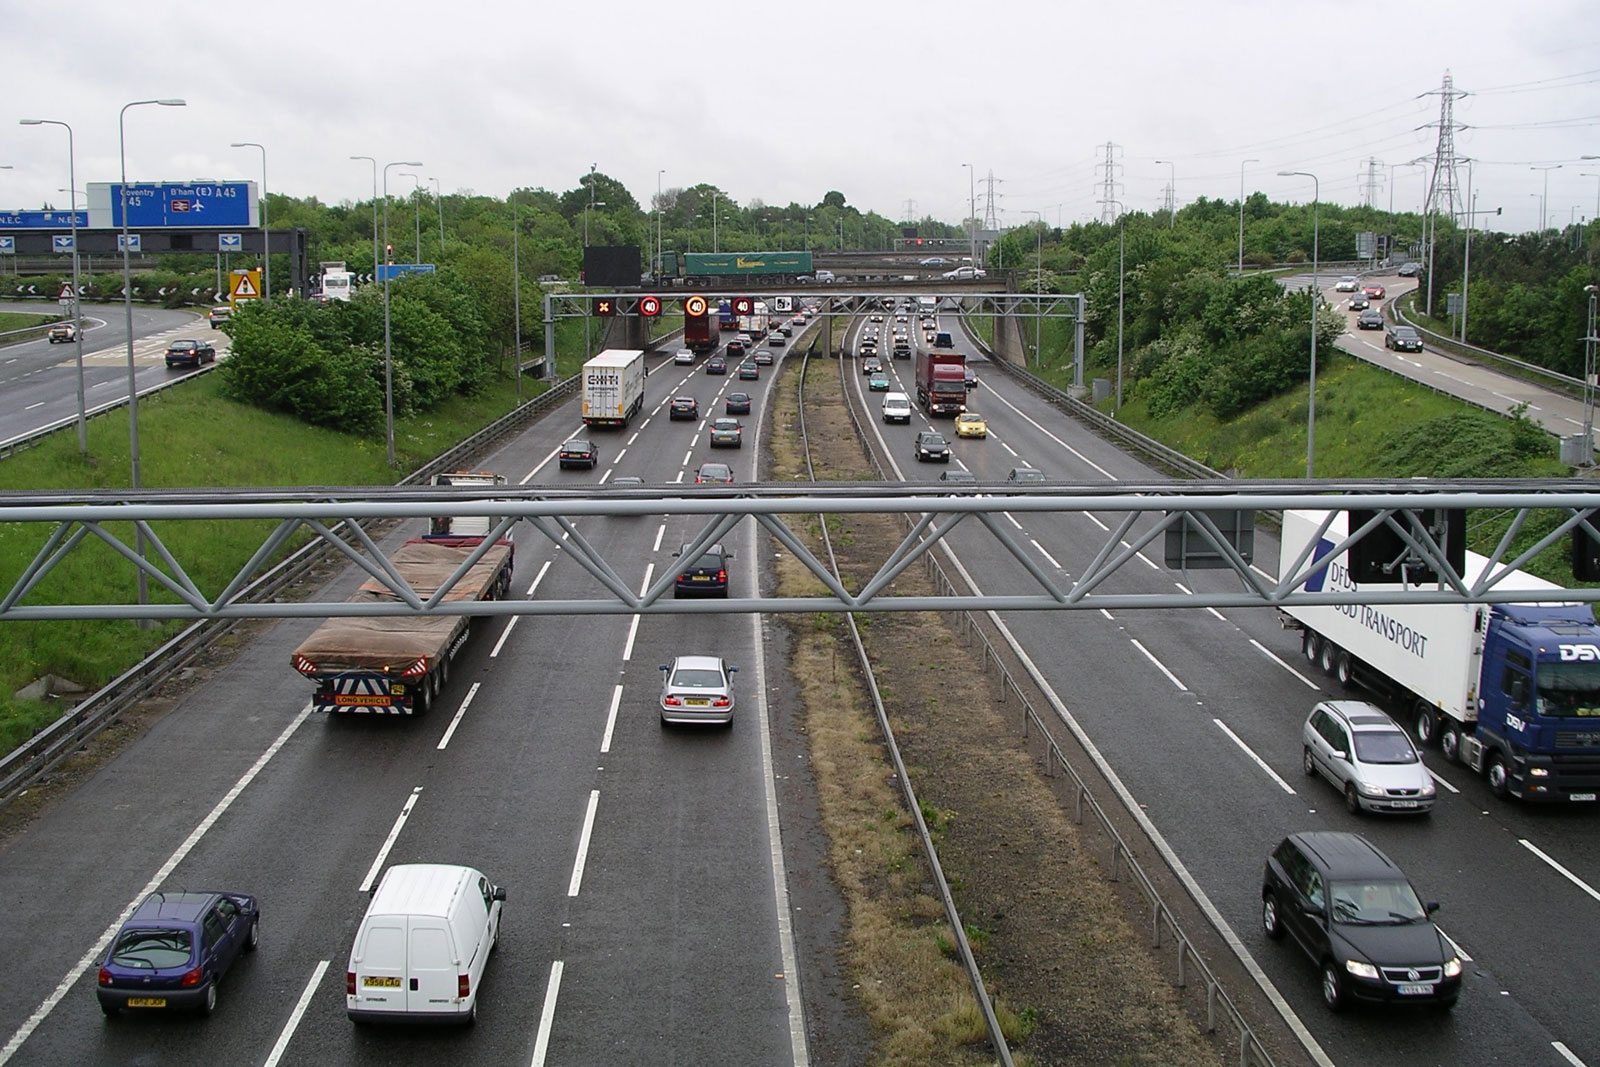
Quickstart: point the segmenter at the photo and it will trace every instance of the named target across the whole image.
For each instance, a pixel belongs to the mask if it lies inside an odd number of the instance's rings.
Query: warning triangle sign
[[[236,275],[231,295],[236,298],[255,298],[259,296],[258,291],[249,274]]]
[[[58,300],[69,301],[74,298],[74,292],[70,283],[65,283],[62,287],[58,296]]]

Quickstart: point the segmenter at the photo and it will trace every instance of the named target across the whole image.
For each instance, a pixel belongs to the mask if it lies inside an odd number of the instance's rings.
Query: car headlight
[[[1376,981],[1380,976],[1378,970],[1375,966],[1364,962],[1353,960],[1346,960],[1345,965],[1346,970],[1355,976]]]
[[[1358,788],[1361,793],[1367,796],[1376,797],[1380,797],[1384,795],[1385,791],[1383,787],[1369,783],[1358,783]]]
[[[1452,957],[1443,965],[1443,973],[1445,977],[1458,977],[1462,972],[1462,967],[1460,957]]]
[[[1547,777],[1550,773],[1550,768],[1541,766],[1534,766],[1527,769],[1527,773],[1533,777]]]
[[[1436,788],[1430,779],[1421,787],[1420,795],[1424,797],[1432,797],[1436,795]]]

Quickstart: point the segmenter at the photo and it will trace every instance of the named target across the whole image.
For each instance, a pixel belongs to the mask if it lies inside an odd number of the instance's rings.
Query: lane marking
[[[24,407],[24,411],[30,411],[44,406],[45,402],[38,402]]]
[[[282,732],[159,868],[142,890],[135,896],[71,970],[0,1050],[0,1067],[10,1060],[22,1045],[66,995],[86,970],[98,960],[112,939],[145,898],[155,891],[287,742],[311,714],[313,705],[309,701]]]
[[[1551,1044],[1554,1050],[1571,1064],[1575,1067],[1587,1067],[1580,1058],[1570,1051],[1564,1043],[1559,1041],[1553,1041]]]
[[[1137,639],[1130,639],[1133,645],[1181,691],[1188,691],[1186,686],[1158,659]]]
[[[437,751],[444,751],[480,687],[481,682],[474,681],[463,699],[456,713],[436,747]]]
[[[1257,754],[1219,718],[1213,718],[1213,723],[1221,730],[1287,794],[1294,795],[1296,791],[1283,779]]]
[[[1252,638],[1248,641],[1254,647],[1287,671],[1309,688],[1315,691],[1319,689],[1318,684],[1304,675],[1295,667],[1261,644],[1258,640]]]
[[[1526,839],[1519,839],[1518,843],[1549,865],[1553,869],[1593,899],[1600,903],[1600,891],[1589,885],[1550,856]]]
[[[291,1013],[262,1067],[276,1067],[282,1057],[300,1022],[318,985],[325,974],[330,964],[330,960],[323,960],[318,963]]]
[[[600,751],[603,755],[609,753],[623,690],[622,684],[618,683],[614,687],[606,724],[603,734]],[[640,616],[635,616],[635,624]]]
[[[569,886],[568,897],[576,897],[579,893],[592,833],[599,797],[599,789],[591,791]]]
[[[403,828],[423,789],[421,785],[413,789],[362,882],[358,888],[359,893],[367,893],[375,882],[379,871]]]
[[[1062,570],[1061,564],[1047,551],[1043,547],[1037,540],[1030,537],[1029,540],[1033,546],[1050,564],[1058,570]]]
[[[557,999],[564,967],[563,961],[555,959],[552,963],[549,979],[538,1026],[531,1067],[544,1067],[548,1050]]]

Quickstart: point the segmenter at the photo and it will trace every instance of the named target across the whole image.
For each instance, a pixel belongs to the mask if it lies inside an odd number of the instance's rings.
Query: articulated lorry
[[[1543,602],[1487,605],[1423,604],[1292,606],[1283,611],[1301,630],[1304,656],[1346,686],[1360,683],[1393,699],[1424,744],[1437,743],[1445,758],[1483,774],[1495,795],[1567,803],[1593,803],[1600,794],[1600,629],[1590,604]],[[1316,568],[1304,585],[1308,592],[1359,592],[1345,554],[1332,551],[1346,537],[1347,515],[1340,511],[1320,537],[1326,511],[1285,511],[1278,572],[1283,576],[1306,553],[1302,572]],[[1495,588],[1548,592],[1562,587],[1518,570],[1505,577]],[[1483,574],[1489,560],[1467,551],[1463,579],[1469,586]],[[1395,585],[1367,585],[1371,591],[1391,590]]]
[[[915,375],[917,402],[931,415],[959,415],[966,410],[965,356],[960,353],[942,351],[936,352],[919,350],[916,356]]]
[[[312,700],[318,712],[351,712],[406,715],[426,713],[448,679],[451,661],[461,652],[470,637],[472,617],[465,615],[341,617],[326,620],[291,654],[294,668],[317,685]],[[501,600],[510,592],[515,550],[509,538],[484,544],[493,520],[485,517],[435,519],[429,534],[408,541],[389,557],[394,569],[424,601],[434,595],[464,564],[471,564],[444,599],[449,602]],[[434,485],[489,486],[505,484],[505,477],[482,471],[436,475]],[[388,586],[369,577],[349,599],[348,603],[393,604],[399,599]]]
[[[604,350],[585,363],[582,369],[582,421],[589,426],[611,426],[626,427],[633,416],[642,408],[646,373],[645,354],[642,350]]]

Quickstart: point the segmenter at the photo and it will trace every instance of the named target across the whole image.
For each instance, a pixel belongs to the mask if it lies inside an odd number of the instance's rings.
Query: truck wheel
[[[1510,797],[1509,778],[1509,770],[1506,765],[1504,757],[1499,753],[1494,753],[1490,758],[1487,773],[1488,782],[1492,791],[1497,798],[1504,799]]]
[[[1324,639],[1321,643],[1321,650],[1319,658],[1319,664],[1324,673],[1330,676],[1335,674],[1337,659],[1342,651],[1330,641]]]
[[[1434,743],[1439,726],[1434,709],[1419,702],[1414,723],[1414,729],[1419,742],[1424,748]]]
[[[1353,660],[1349,653],[1341,650],[1337,655],[1334,674],[1341,687],[1350,688],[1354,685],[1353,670]]]
[[[1302,642],[1302,651],[1308,663],[1316,664],[1320,651],[1318,634],[1308,629],[1303,631]]]
[[[1441,752],[1447,762],[1454,763],[1460,762],[1460,732],[1454,725],[1447,725],[1442,728],[1439,739]]]

